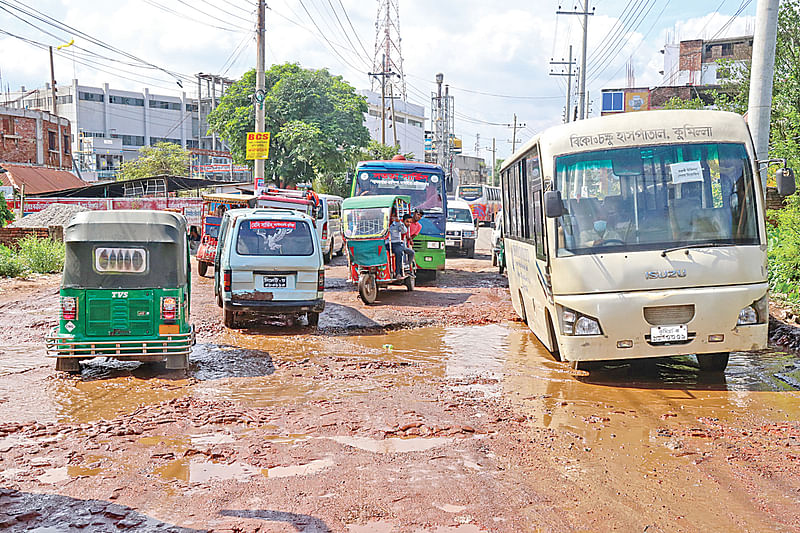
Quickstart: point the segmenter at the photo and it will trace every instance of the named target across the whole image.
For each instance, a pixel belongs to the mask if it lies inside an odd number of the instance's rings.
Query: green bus
[[[410,197],[412,210],[420,209],[424,215],[420,222],[422,226],[421,233],[414,238],[414,247],[419,278],[435,279],[437,272],[445,270],[445,233],[447,206],[444,174],[442,166],[409,160],[397,155],[392,161],[363,161],[358,164],[352,186],[352,196],[379,195],[405,195]]]
[[[194,341],[194,330],[190,322],[190,271],[186,221],[182,215],[163,211],[136,210],[132,211],[89,211],[76,214],[64,229],[66,254],[60,294],[59,325],[46,337],[47,355],[56,358],[56,370],[78,373],[81,360],[97,357],[165,363],[167,369],[182,369],[188,367],[188,357]]]

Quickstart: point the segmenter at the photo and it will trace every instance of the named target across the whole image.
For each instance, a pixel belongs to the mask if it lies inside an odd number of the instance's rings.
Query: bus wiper
[[[699,243],[689,244],[672,248],[667,249],[661,252],[661,256],[666,257],[667,253],[674,251],[682,250],[686,250],[698,248],[715,247],[721,247],[732,246],[736,244],[732,242],[728,242],[722,243],[716,242],[714,243]]]

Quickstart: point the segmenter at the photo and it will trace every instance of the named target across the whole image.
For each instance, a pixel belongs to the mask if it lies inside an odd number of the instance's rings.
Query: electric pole
[[[475,145],[476,155],[479,159],[480,157],[480,153],[481,149],[480,142],[480,133],[476,133],[476,141]]]
[[[63,167],[63,154],[61,132],[61,123],[57,111],[57,102],[56,83],[54,73],[54,69],[53,50],[52,46],[49,46],[50,69],[51,73],[51,85],[52,107],[51,105],[52,113],[57,123],[57,143],[59,154],[59,167]]]
[[[256,77],[255,114],[255,130],[257,134],[265,131],[265,114],[263,102],[265,94],[265,0],[258,0],[257,17],[257,60]],[[255,168],[255,175],[256,185],[261,180],[262,185],[265,178],[265,162],[262,158],[254,160]]]
[[[513,121],[513,125],[508,125],[513,128],[512,140],[510,141],[512,144],[512,155],[516,151],[517,137],[517,129],[526,127],[526,123],[518,123],[516,114],[514,114]]]
[[[457,184],[453,183],[454,152],[452,148],[454,125],[454,105],[453,96],[449,96],[449,87],[445,85],[443,93],[442,86],[444,75],[439,72],[436,76],[437,91],[433,93],[431,98],[432,120],[435,147],[434,154],[434,162],[443,167],[445,174],[446,188],[447,192],[452,192]]]
[[[754,36],[748,111],[747,115],[755,146],[757,160],[765,160],[769,158],[768,146],[770,134],[771,108],[774,73],[775,50],[776,46],[779,0],[758,0]],[[766,192],[767,170],[765,166],[761,171],[762,189]]]
[[[583,28],[582,51],[579,84],[579,119],[583,120],[585,118],[586,98],[586,76],[588,24],[588,16],[594,15],[594,7],[590,13],[588,10],[588,0],[584,0],[583,5],[583,11],[579,12],[576,5],[574,12],[561,11],[561,5],[556,14],[575,15],[581,15],[583,18]]]
[[[574,75],[573,70],[573,66],[575,63],[572,56],[572,44],[569,47],[569,52],[568,61],[564,62],[565,61],[556,62],[551,60],[550,65],[566,65],[566,72],[564,72],[562,67],[562,72],[550,72],[550,76],[563,76],[567,77],[566,105],[565,110],[565,122],[570,122],[571,89],[572,90],[571,80]]]
[[[492,180],[491,185],[495,186],[497,182],[495,174],[496,158],[496,138],[492,138],[492,144],[491,148],[486,147],[487,150],[491,151],[492,155],[492,161],[491,172]]]
[[[386,81],[387,77],[399,76],[398,74],[387,69],[386,60],[386,55],[383,55],[382,67],[380,72],[371,72],[367,74],[372,77],[381,79],[381,144],[386,145]],[[392,118],[394,123],[394,112],[393,101],[394,97],[393,94],[389,97],[392,99]],[[397,145],[396,130],[395,126],[395,146]]]

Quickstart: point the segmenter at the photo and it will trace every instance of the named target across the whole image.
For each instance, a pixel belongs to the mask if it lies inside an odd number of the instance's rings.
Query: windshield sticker
[[[702,166],[700,161],[690,161],[671,164],[669,166],[672,179],[672,183],[676,184],[694,182],[700,182],[704,181]]]
[[[95,271],[102,273],[143,273],[147,269],[146,258],[146,250],[139,248],[115,248],[99,247],[94,250],[95,262]]]
[[[438,183],[438,177],[415,172],[406,174],[385,172],[381,173],[373,173],[370,177],[370,182],[379,188],[399,188],[417,190],[425,190],[429,179],[431,183]],[[360,179],[364,179],[364,174],[362,174]]]
[[[261,229],[295,229],[296,225],[296,222],[288,221],[250,221],[250,230]]]
[[[671,134],[666,129],[638,130],[599,133],[590,135],[570,135],[570,147],[577,148],[600,145],[605,146],[625,145],[637,141],[668,141],[674,138],[681,141],[688,139],[712,138],[714,129],[710,126],[697,126],[686,125],[679,127],[673,127]]]

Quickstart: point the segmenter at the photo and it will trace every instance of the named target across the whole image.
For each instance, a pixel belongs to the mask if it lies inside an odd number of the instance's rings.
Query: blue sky
[[[481,135],[481,155],[488,158],[492,137],[497,139],[498,158],[510,154],[511,128],[494,124],[511,123],[514,113],[525,126],[517,134],[522,139],[561,121],[566,89],[565,79],[549,76],[551,58],[566,58],[569,43],[578,59],[581,33],[580,17],[556,14],[557,9],[572,10],[576,2],[542,0],[487,2],[483,0],[446,1],[398,0],[405,72],[410,101],[428,106],[436,72],[443,72],[455,98],[457,134],[463,138],[465,152],[475,154],[476,134]],[[234,79],[255,63],[253,35],[254,3],[246,0],[117,0],[112,3],[87,0],[35,0],[33,8],[152,65],[143,68],[138,61],[98,46],[72,31],[56,29],[14,9],[26,5],[21,0],[0,0],[0,29],[41,43],[57,45],[72,38],[85,50],[66,49],[56,60],[56,78],[62,86],[76,76],[85,85],[108,83],[117,88],[141,90],[144,86],[159,94],[180,94],[175,77],[203,72],[223,73]],[[626,86],[626,62],[633,64],[637,86],[652,86],[662,83],[663,57],[659,52],[665,41],[743,35],[753,31],[756,0],[598,0],[589,4],[596,12],[589,20],[589,95],[597,115],[601,88]],[[270,0],[267,15],[267,63],[293,61],[309,67],[325,67],[348,80],[356,88],[368,88],[371,57],[375,44],[377,0]],[[0,69],[2,88],[37,87],[49,80],[47,51],[0,33]],[[82,56],[86,50],[99,53],[113,60]],[[183,87],[190,95],[195,87],[187,81]],[[339,27],[332,5],[348,35]],[[351,22],[359,38],[349,31]]]

